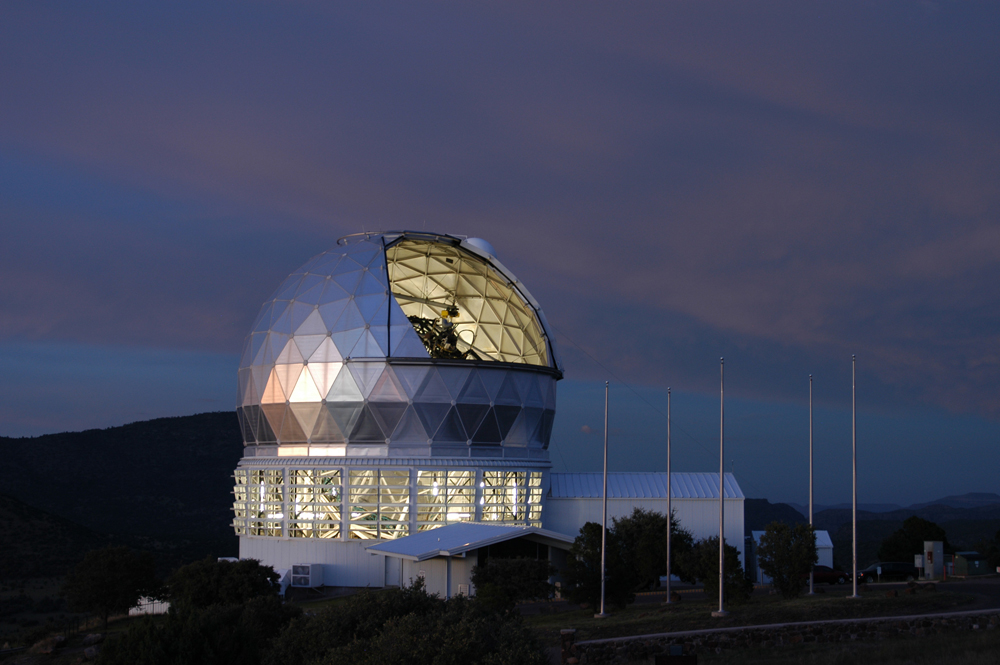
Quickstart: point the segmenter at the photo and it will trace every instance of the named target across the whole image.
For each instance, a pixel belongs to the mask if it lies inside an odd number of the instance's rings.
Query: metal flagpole
[[[608,616],[605,611],[606,564],[606,542],[607,530],[606,526],[607,510],[607,489],[608,433],[608,404],[609,384],[606,380],[605,390],[604,446],[603,487],[602,539],[601,548],[601,594],[600,613],[593,615],[597,618],[604,618]]]
[[[811,374],[809,376],[809,521],[810,527],[813,527],[813,413],[812,404],[813,378]],[[811,566],[809,578],[809,595],[815,595],[814,586],[814,572]]]
[[[724,358],[720,358],[720,443],[719,510],[719,610],[712,612],[712,617],[723,617],[729,614],[724,609],[724,478]]]
[[[668,516],[666,570],[666,602],[668,605],[671,601],[671,542],[672,520],[671,497],[671,390],[668,386],[667,394],[668,398],[667,409],[667,485],[666,489],[667,497],[667,516]]]
[[[852,354],[852,579],[853,593],[852,598],[858,598],[857,587],[857,475],[856,452],[856,356]]]

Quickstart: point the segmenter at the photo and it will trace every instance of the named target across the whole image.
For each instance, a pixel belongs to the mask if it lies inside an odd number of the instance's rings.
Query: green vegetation
[[[574,602],[587,603],[594,607],[599,607],[601,594],[602,525],[588,521],[581,529],[571,548],[564,574],[566,594]],[[606,541],[605,572],[606,570],[605,595],[606,604],[613,607],[623,608],[634,600],[637,577],[634,570],[629,567],[623,555],[620,539],[613,529],[607,529]]]
[[[786,599],[796,598],[802,591],[807,576],[818,559],[814,529],[808,524],[798,524],[792,527],[780,522],[773,522],[767,528],[761,538],[758,553],[759,564],[762,571],[771,577],[773,586]]]
[[[250,559],[235,562],[219,561],[207,558],[179,568],[166,582],[166,595],[171,604],[170,612],[182,614],[215,606],[239,605],[260,597],[279,597],[278,576],[272,567],[260,565],[259,561]]]
[[[74,567],[66,579],[63,591],[72,610],[90,612],[102,618],[106,630],[109,616],[113,613],[127,613],[129,609],[135,606],[141,597],[156,595],[159,589],[155,574],[155,563],[152,556],[147,553],[136,553],[125,547],[109,547],[88,552],[81,563]]]
[[[992,539],[984,539],[979,545],[979,552],[987,557],[988,563],[992,570],[1000,566],[1000,530],[998,530]]]
[[[7,532],[19,534],[15,545],[0,553],[4,573],[0,579],[26,579],[41,575],[62,575],[90,549],[112,543],[155,553],[161,576],[176,567],[211,554],[215,556],[236,555],[238,542],[231,526],[232,474],[243,452],[242,438],[234,411],[138,422],[119,427],[23,438],[0,437],[0,451],[5,461],[0,467],[0,486],[6,496],[38,511],[30,512],[0,497],[0,520],[15,522]],[[46,482],[44,491],[39,491],[38,481],[50,478],[73,478],[72,482]]]
[[[699,541],[682,559],[684,573],[702,582],[705,592],[708,596],[717,598],[719,587],[719,540],[717,536]],[[739,551],[733,546],[725,543],[724,556],[724,584],[723,593],[725,602],[738,604],[747,602],[753,590],[753,584],[745,575],[739,560]]]
[[[472,581],[476,590],[476,602],[483,604],[497,611],[505,612],[513,609],[517,603],[530,600],[547,599],[553,594],[554,586],[547,580],[557,571],[548,561],[531,559],[523,558],[490,558],[484,566],[475,566],[472,571]]]
[[[162,618],[146,617],[132,624],[122,637],[107,642],[97,661],[103,665],[172,665],[176,663],[200,663],[204,665],[258,665],[268,645],[292,619],[302,612],[297,607],[285,605],[275,596],[256,597],[237,605],[216,605],[206,608],[190,609],[183,613],[171,613]]]
[[[536,641],[515,612],[497,611],[489,605],[461,596],[448,600],[427,594],[420,579],[413,587],[375,592],[366,591],[304,614],[298,606],[280,602],[271,569],[252,562],[235,563],[202,561],[185,567],[172,576],[168,586],[172,609],[165,617],[148,617],[133,623],[119,639],[109,641],[97,661],[104,665],[171,665],[175,663],[201,663],[205,665],[228,665],[354,663],[361,665],[452,665],[481,663],[485,665],[544,665],[546,660]],[[209,587],[208,593],[201,593],[201,586]]]
[[[636,507],[631,515],[621,518],[614,518],[607,534],[605,598],[608,605],[621,608],[634,601],[635,591],[658,587],[660,575],[666,575],[666,551],[667,517],[660,513]],[[564,574],[567,596],[576,602],[584,602],[598,607],[600,600],[601,541],[602,529],[600,524],[588,522],[581,529],[571,549]],[[700,563],[692,556],[693,540],[692,535],[672,519],[671,527],[672,572],[684,579],[695,580]]]
[[[914,560],[914,555],[920,554],[923,550],[924,541],[943,541],[945,551],[952,551],[943,528],[934,523],[920,517],[914,516],[906,519],[901,528],[882,541],[877,553],[880,561],[889,561],[910,562]]]
[[[413,587],[379,592],[362,592],[311,616],[303,616],[293,621],[272,644],[264,660],[266,664],[300,663],[304,664],[341,663],[400,665],[454,665],[479,663],[493,665],[544,665],[546,660],[535,639],[515,613],[498,613],[463,596],[445,600],[428,595],[419,580]]]
[[[660,587],[660,577],[666,575],[666,541],[668,524],[666,516],[661,513],[640,508],[635,508],[630,516],[619,518],[613,518],[613,529],[621,545],[623,557],[628,567],[632,569],[636,577],[636,588],[645,590]],[[676,519],[672,518],[670,524],[671,534],[672,573],[684,579],[692,577],[684,572],[685,557],[693,548],[694,539],[688,531],[680,527]]]

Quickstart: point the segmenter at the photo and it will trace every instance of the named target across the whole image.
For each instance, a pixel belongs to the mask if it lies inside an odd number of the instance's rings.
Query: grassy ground
[[[668,606],[656,604],[633,604],[624,610],[614,611],[606,619],[595,619],[593,609],[529,616],[525,620],[536,632],[544,645],[558,645],[560,629],[575,628],[577,641],[667,632],[789,622],[919,614],[962,610],[974,600],[973,595],[945,590],[920,592],[914,596],[904,595],[889,599],[880,591],[867,591],[858,599],[849,599],[850,587],[812,596],[802,596],[794,600],[786,601],[777,596],[755,594],[747,604],[728,607],[729,617],[711,618],[712,609],[717,609],[717,601],[699,593],[684,593],[682,602]]]
[[[758,649],[714,655],[702,654],[698,656],[699,663],[735,665],[853,665],[860,663],[878,663],[882,665],[937,665],[942,662],[951,665],[1000,665],[1000,632],[994,629],[971,633],[967,632],[947,634],[917,639],[894,639],[872,644],[858,643],[842,644],[802,645],[773,649]]]

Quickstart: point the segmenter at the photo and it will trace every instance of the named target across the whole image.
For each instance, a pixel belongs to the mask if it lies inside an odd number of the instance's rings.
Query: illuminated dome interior
[[[545,335],[533,308],[521,295],[511,281],[491,266],[487,260],[457,246],[428,240],[404,238],[386,248],[386,257],[391,290],[405,315],[413,322],[432,357],[441,357],[442,353],[456,357],[548,366],[548,355]],[[441,350],[434,343],[436,330],[426,330],[434,324],[453,329],[454,343]]]

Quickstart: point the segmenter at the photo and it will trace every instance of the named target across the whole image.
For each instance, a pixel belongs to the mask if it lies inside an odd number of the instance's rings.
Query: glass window
[[[475,516],[475,498],[474,471],[420,470],[417,477],[417,514],[418,530],[427,530],[450,523],[474,520]]]
[[[289,474],[289,536],[295,538],[338,538],[340,534],[342,489],[340,469],[290,469]]]
[[[409,470],[351,470],[349,490],[350,516],[350,538],[361,539],[390,539],[408,535],[410,503]]]

